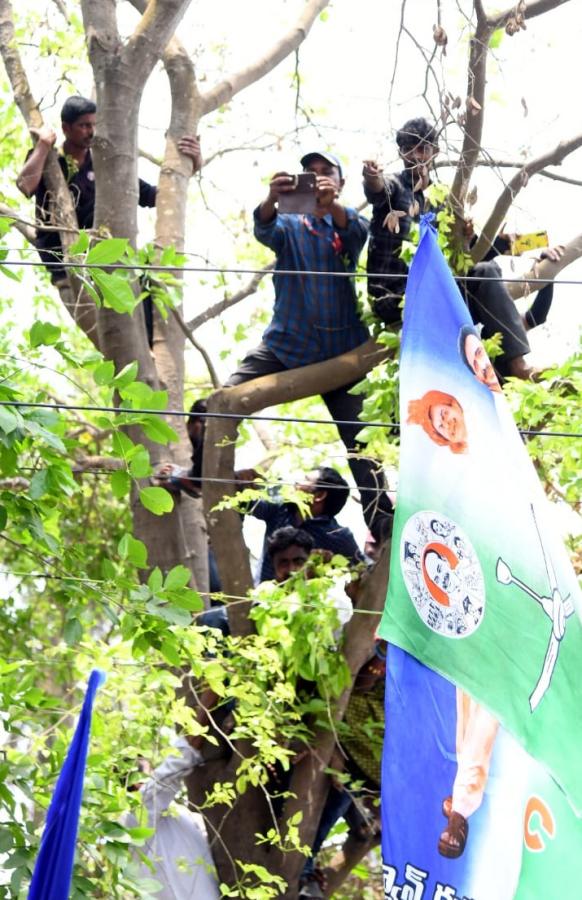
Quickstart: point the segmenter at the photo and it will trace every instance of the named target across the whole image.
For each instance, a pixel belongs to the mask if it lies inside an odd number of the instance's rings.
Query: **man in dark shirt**
[[[268,195],[254,212],[256,238],[275,252],[277,257],[274,277],[275,301],[273,317],[259,346],[246,355],[236,372],[226,381],[226,386],[234,386],[257,377],[326,360],[353,349],[367,340],[370,335],[358,316],[355,290],[351,279],[333,274],[354,272],[359,256],[367,238],[367,222],[353,209],[343,206],[338,199],[344,183],[340,161],[330,153],[317,151],[305,154],[301,160],[303,171],[316,175],[316,212],[312,215],[278,213],[278,199],[295,188],[295,177],[281,171],[271,179]],[[376,462],[362,455],[365,448],[355,439],[361,427],[357,420],[362,407],[362,396],[349,394],[351,384],[326,393],[322,398],[337,425],[340,436],[348,452],[348,462],[359,490],[365,521],[378,539],[384,539],[391,531],[392,505],[384,490],[384,479],[381,469]],[[306,275],[283,274],[285,271],[314,272]]]
[[[265,521],[266,527],[262,556],[256,583],[275,578],[272,560],[268,550],[269,541],[275,531],[286,526],[299,527],[313,538],[315,548],[344,556],[352,563],[362,562],[364,558],[350,529],[339,525],[335,517],[345,505],[349,494],[349,485],[335,469],[323,466],[307,474],[305,482],[297,486],[310,495],[309,517],[303,518],[295,503],[277,503],[265,500],[259,500],[249,509],[249,514],[258,519]]]
[[[430,185],[430,167],[439,150],[436,128],[423,118],[408,120],[397,133],[396,140],[404,168],[401,173],[384,176],[381,167],[375,161],[365,160],[363,169],[365,194],[373,209],[367,267],[369,273],[380,277],[369,277],[369,292],[375,312],[387,325],[401,321],[401,306],[405,290],[408,267],[400,255],[403,241],[409,239],[411,223],[418,220],[426,207],[425,191]],[[528,378],[533,371],[524,358],[530,350],[524,326],[515,304],[501,281],[501,269],[493,260],[477,263],[467,274],[480,280],[459,283],[474,322],[483,324],[482,336],[487,338],[498,332],[503,336],[503,354],[495,361],[501,375]]]
[[[58,160],[74,201],[79,227],[85,229],[92,228],[95,202],[95,177],[90,149],[95,130],[96,106],[91,100],[77,95],[68,98],[61,110],[61,122],[65,140],[58,152]],[[56,133],[45,125],[42,129],[31,129],[31,133],[37,138],[34,148],[29,151],[25,164],[17,179],[17,186],[26,197],[35,196],[37,221],[40,226],[37,231],[36,246],[44,263],[53,263],[49,268],[52,282],[57,285],[67,279],[65,269],[53,264],[62,260],[62,249],[58,231],[43,230],[42,225],[53,225],[55,220],[50,208],[50,199],[43,176],[46,160],[56,141]],[[202,163],[199,138],[185,135],[178,143],[179,150],[193,160],[193,171],[199,169]],[[156,187],[139,179],[139,206],[154,207],[156,202]]]

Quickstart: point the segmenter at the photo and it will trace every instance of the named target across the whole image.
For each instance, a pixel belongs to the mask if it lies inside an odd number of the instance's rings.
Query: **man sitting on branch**
[[[302,156],[303,174],[313,176],[312,212],[283,212],[279,208],[296,191],[299,177],[280,171],[271,180],[267,196],[254,212],[256,238],[276,253],[274,314],[259,346],[249,352],[226,382],[224,387],[232,387],[259,377],[322,362],[353,350],[370,337],[359,316],[354,285],[351,277],[367,237],[368,223],[356,211],[340,203],[339,198],[344,182],[340,160],[329,152],[314,151]],[[358,421],[363,397],[349,393],[354,384],[348,384],[323,394],[322,398],[338,428],[340,436],[348,452],[348,461],[361,498],[365,522],[378,540],[384,540],[391,531],[392,505],[386,493],[383,473],[377,462],[363,455],[365,447],[356,438],[362,426]]]
[[[389,325],[401,322],[401,307],[409,268],[401,256],[402,242],[410,239],[410,227],[429,208],[426,193],[431,185],[431,168],[439,151],[437,128],[422,117],[408,120],[397,133],[396,141],[404,169],[399,173],[384,176],[382,166],[373,160],[363,161],[364,192],[373,209],[367,267],[370,274],[369,291],[373,307],[380,318]],[[515,304],[502,281],[502,273],[498,264],[489,258],[472,267],[466,274],[475,280],[459,283],[474,323],[482,326],[482,336],[487,339],[497,333],[502,335],[502,355],[495,361],[501,376],[531,378],[532,370],[525,357],[530,351],[526,330]]]

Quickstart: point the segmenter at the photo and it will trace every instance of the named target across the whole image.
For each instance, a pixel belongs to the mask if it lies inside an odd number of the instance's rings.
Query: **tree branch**
[[[110,52],[121,46],[121,39],[118,31],[115,0],[101,0],[101,2],[95,3],[88,0],[82,0],[83,14],[87,44],[90,56],[94,53],[95,45],[102,51]]]
[[[233,387],[220,389],[208,398],[208,411],[240,414],[241,418],[269,406],[320,394],[359,380],[389,353],[370,339],[364,344],[341,356],[319,363],[261,377]],[[227,485],[222,481],[209,480],[203,482],[203,500],[210,538],[215,554],[225,594],[245,596],[253,585],[247,549],[242,538],[240,515],[234,510],[215,511],[215,507],[224,497],[235,493],[235,484]],[[206,426],[203,477],[211,479],[231,479],[234,471],[234,452],[239,420],[231,419],[208,418]],[[248,617],[248,603],[234,605],[228,615],[233,635],[248,634],[252,631]]]
[[[464,205],[473,169],[480,152],[484,118],[484,111],[487,55],[489,40],[493,29],[483,18],[483,11],[481,3],[476,3],[477,23],[475,34],[471,38],[468,68],[467,97],[464,130],[464,138],[458,165],[450,192],[456,219],[455,232],[459,243],[462,239]]]
[[[517,194],[527,183],[530,177],[550,165],[560,165],[565,157],[582,146],[582,132],[567,140],[560,142],[555,148],[524,164],[520,170],[515,174],[504,188],[497,200],[493,209],[478,239],[472,249],[471,255],[474,262],[480,261],[491,247],[496,234]]]
[[[213,305],[203,312],[199,314],[189,321],[185,326],[191,331],[195,331],[206,322],[245,299],[256,291],[265,274],[274,269],[274,263],[270,263],[262,269],[261,273],[256,273],[249,281],[247,285],[234,294],[229,297],[227,296],[222,300]]]
[[[81,474],[86,472],[90,472],[106,470],[111,472],[119,470],[126,467],[126,463],[122,459],[106,456],[79,456],[75,458],[72,468],[73,474]]]
[[[557,263],[546,259],[535,263],[530,270],[524,274],[523,281],[513,281],[506,284],[509,293],[514,300],[540,289],[543,285],[538,283],[532,284],[528,283],[529,278],[554,280],[560,272],[574,261],[582,256],[582,233],[578,235],[564,246],[564,254]]]
[[[330,0],[307,0],[304,10],[293,27],[280,39],[261,57],[253,63],[227,78],[202,95],[204,113],[211,112],[230,100],[236,94],[268,73],[289,55],[300,46],[307,36],[315,20],[324,8],[329,4]]]
[[[28,127],[40,128],[43,124],[43,120],[30,88],[27,76],[18,52],[15,39],[11,0],[0,0],[0,50],[16,102]],[[74,203],[58,161],[57,154],[53,148],[47,156],[43,173],[50,200],[51,221],[58,226],[61,245],[65,254],[78,232],[78,224]],[[59,292],[64,303],[76,322],[98,348],[96,307],[91,299],[83,295],[80,281],[73,273],[69,273],[67,281],[59,285]]]
[[[172,36],[190,4],[190,0],[150,0],[144,10],[141,18],[124,49],[127,60],[137,73],[139,77],[148,78],[153,67],[163,53]]]
[[[374,637],[385,601],[389,568],[390,542],[383,546],[377,564],[361,578],[355,608],[377,611],[377,615],[353,615],[345,629],[344,638],[344,657],[352,675],[350,686],[332,706],[330,717],[334,723],[342,721],[347,707],[357,672],[370,656],[374,643]],[[329,763],[335,744],[335,733],[328,728],[319,728],[311,745],[311,752],[295,767],[289,788],[291,796],[286,802],[284,810],[284,822],[289,821],[299,810],[304,812],[306,797],[312,810],[322,810],[328,786],[328,777],[324,770]],[[304,860],[298,853],[287,855],[283,862],[285,876],[289,882],[297,877]],[[309,846],[313,843],[319,816],[304,817],[300,827],[301,841]]]
[[[526,7],[523,15],[526,20],[534,18],[558,7],[570,0],[532,0]],[[486,23],[489,28],[495,30],[507,24],[507,22],[515,16],[516,8],[516,4],[502,12],[496,12],[486,17]],[[478,5],[482,6],[480,0]]]
[[[220,388],[220,380],[212,361],[207,351],[195,338],[187,324],[185,323],[178,309],[172,308],[171,312],[183,334],[192,345],[202,356],[206,365],[214,388]]]
[[[475,163],[475,167],[484,167],[493,169],[500,168],[523,169],[524,164],[524,160],[514,161],[488,158],[486,159],[478,159]],[[535,174],[560,182],[576,186],[582,187],[582,180],[576,179],[543,169]],[[454,159],[449,159],[437,160],[433,163],[434,169],[445,168],[455,168],[459,163],[459,159]]]
[[[30,244],[34,244],[36,237],[36,228],[33,222],[17,217],[14,210],[4,203],[0,203],[0,216],[11,219],[13,223],[12,227],[22,234]]]

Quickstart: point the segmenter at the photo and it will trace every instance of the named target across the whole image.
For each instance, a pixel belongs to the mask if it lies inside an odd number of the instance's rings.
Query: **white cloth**
[[[155,833],[140,850],[155,864],[154,872],[140,861],[138,868],[138,877],[151,880],[153,878],[162,885],[162,889],[150,894],[158,900],[220,900],[218,886],[202,817],[177,804],[175,809],[168,810],[169,805],[183,785],[183,779],[203,761],[200,753],[189,745],[185,738],[179,738],[175,746],[181,755],[168,757],[153,773],[141,790],[142,801],[147,813],[147,826],[155,829]]]

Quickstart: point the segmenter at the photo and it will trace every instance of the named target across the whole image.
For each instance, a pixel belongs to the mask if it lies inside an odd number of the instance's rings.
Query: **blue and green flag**
[[[379,634],[452,682],[499,722],[505,731],[551,774],[577,812],[582,812],[582,767],[579,762],[582,739],[582,655],[581,598],[577,581],[555,524],[553,508],[546,499],[468,311],[439,248],[434,230],[425,220],[421,228],[421,239],[408,276],[400,369],[401,463],[387,602]]]

